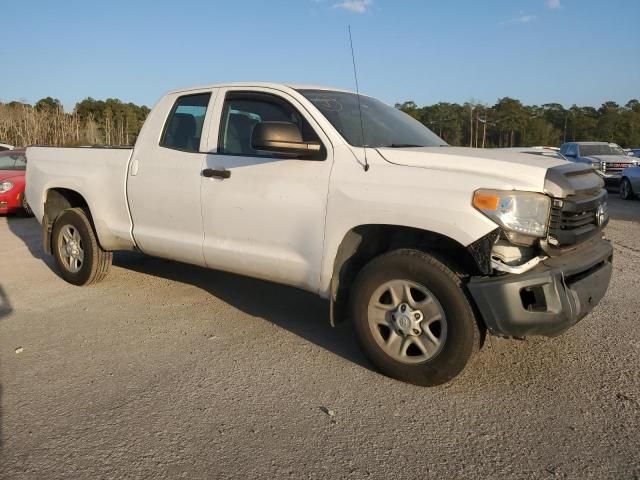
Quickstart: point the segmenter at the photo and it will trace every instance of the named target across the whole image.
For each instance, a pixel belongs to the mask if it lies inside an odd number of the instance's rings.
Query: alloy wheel
[[[427,361],[437,356],[445,344],[447,333],[447,323],[445,314],[439,302],[432,292],[422,285],[408,280],[392,280],[383,284],[375,290],[369,302],[368,309],[368,316],[369,326],[376,341],[386,354],[399,362],[413,364]]]
[[[65,268],[67,268],[70,272],[75,273],[81,269],[84,261],[84,251],[82,239],[78,230],[78,229],[71,225],[65,225],[60,231],[58,241],[58,246],[60,257]]]

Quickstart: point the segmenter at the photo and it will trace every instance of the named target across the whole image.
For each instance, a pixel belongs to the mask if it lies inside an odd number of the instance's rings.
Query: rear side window
[[[202,93],[202,94],[190,95],[179,97],[175,103],[165,125],[160,145],[169,148],[190,152],[199,152],[202,129],[211,93]]]

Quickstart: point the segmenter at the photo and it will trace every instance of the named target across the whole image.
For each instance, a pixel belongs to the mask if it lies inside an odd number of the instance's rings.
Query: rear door
[[[215,113],[217,125],[213,126],[205,168],[217,174],[209,178],[204,178],[202,188],[202,213],[204,225],[204,253],[206,264],[210,267],[262,278],[315,291],[319,285],[323,246],[329,177],[333,159],[333,152],[329,140],[316,123],[313,118],[295,98],[284,92],[267,88],[258,88],[248,91],[241,88],[227,88],[219,92]],[[323,145],[322,153],[312,158],[290,158],[257,152],[251,147],[252,128],[261,121],[282,121],[295,123],[299,128],[305,141],[320,141]]]
[[[149,118],[134,149],[129,175],[127,190],[133,225],[133,233],[137,244],[145,253],[199,265],[205,264],[202,252],[203,234],[202,209],[200,192],[202,180],[201,171],[206,155],[200,147],[208,140],[202,136],[209,132],[210,112],[217,89],[184,94],[167,95],[154,110],[154,116]]]

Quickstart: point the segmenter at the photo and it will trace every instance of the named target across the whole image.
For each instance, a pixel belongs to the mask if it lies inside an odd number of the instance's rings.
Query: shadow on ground
[[[231,274],[129,252],[115,252],[114,264],[126,269],[195,286],[204,290],[247,314],[267,320],[317,345],[361,366],[372,368],[360,352],[349,327],[345,324],[334,329],[329,324],[328,302],[311,293],[285,286]],[[43,261],[57,274],[57,270],[52,256],[45,254],[42,247],[41,229],[35,219],[10,216],[7,220],[10,231],[23,241],[33,256]]]
[[[13,214],[6,217],[9,230],[18,238],[23,241],[26,246],[33,257],[41,260],[51,268],[54,268],[54,261],[52,256],[45,254],[42,245],[42,235],[40,226],[34,217],[25,217]]]
[[[130,270],[195,286],[202,289],[247,314],[264,319],[352,362],[369,369],[373,369],[360,352],[349,325],[344,324],[332,329],[329,323],[329,307],[328,302],[311,293],[294,288],[241,276],[128,252],[119,252],[114,257],[114,265]]]

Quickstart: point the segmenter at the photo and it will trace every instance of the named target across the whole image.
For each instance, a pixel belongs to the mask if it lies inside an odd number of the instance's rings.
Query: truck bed
[[[132,224],[127,203],[126,184],[128,166],[134,148],[92,148],[28,147],[27,152],[26,196],[38,220],[42,221],[48,191],[52,188],[74,190],[82,195],[90,209],[100,243],[106,250],[132,249],[134,245],[132,234]]]

